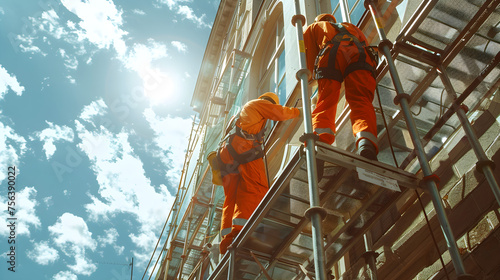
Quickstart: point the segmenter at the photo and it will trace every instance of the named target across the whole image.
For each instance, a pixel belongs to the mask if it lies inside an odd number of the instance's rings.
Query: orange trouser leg
[[[333,143],[335,139],[335,122],[337,106],[341,85],[341,83],[335,80],[325,79],[318,79],[318,98],[316,107],[312,113],[312,123],[314,132],[319,135],[319,141],[329,144]]]
[[[226,175],[222,178],[225,197],[224,203],[222,211],[221,222],[221,232],[222,240],[220,244],[220,251],[222,255],[227,251],[227,247],[231,244],[233,239],[232,228],[232,222],[236,200],[237,193],[238,187],[241,181],[241,177],[239,173],[234,173]],[[220,153],[221,159],[224,163],[233,163],[233,160],[226,148],[223,148]]]
[[[243,226],[250,217],[258,205],[269,189],[267,179],[264,163],[262,157],[246,164],[240,165],[240,173],[242,181],[239,187],[233,219],[233,229],[239,226]]]
[[[229,246],[250,217],[260,202],[267,192],[268,188],[267,177],[265,173],[265,167],[262,159],[258,159],[246,164],[240,165],[239,171],[240,171],[238,182],[234,187],[234,192],[230,189],[226,193],[226,188],[224,184],[226,196],[222,216],[221,234],[224,232],[223,238],[219,246],[221,254],[225,254]],[[230,178],[231,175],[227,175],[222,179]],[[228,226],[231,230],[228,232]],[[230,199],[234,196],[234,200]],[[228,205],[226,206],[226,201]]]
[[[349,104],[351,110],[350,117],[352,125],[353,133],[356,137],[361,132],[370,132],[375,138],[376,140],[377,132],[376,116],[372,102],[373,102],[376,83],[370,71],[364,70],[357,70],[350,73],[345,79],[345,83],[346,99]]]
[[[232,226],[232,222],[236,200],[238,185],[240,181],[240,177],[239,174],[230,174],[223,177],[223,183],[225,198],[223,207],[222,211],[221,224],[221,236],[223,237],[231,232]]]

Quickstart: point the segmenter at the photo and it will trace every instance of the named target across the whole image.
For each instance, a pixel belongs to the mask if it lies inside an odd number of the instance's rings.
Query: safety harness
[[[314,78],[319,79],[323,78],[336,80],[342,83],[345,77],[355,70],[366,70],[370,71],[375,78],[375,69],[366,60],[366,54],[364,50],[367,47],[370,58],[376,61],[373,50],[366,46],[365,42],[360,42],[359,39],[349,32],[342,24],[330,22],[338,33],[328,42],[322,47],[317,56],[315,61]],[[342,41],[349,41],[357,47],[359,54],[359,60],[350,64],[346,68],[344,74],[338,69],[335,68],[335,61],[338,49]],[[328,53],[328,65],[325,67],[319,67],[319,60]]]
[[[238,173],[238,169],[239,165],[244,164],[263,157],[264,153],[262,145],[266,128],[264,127],[256,134],[251,134],[245,131],[235,124],[239,123],[239,119],[234,124],[235,128],[233,133],[229,134],[224,140],[225,146],[233,159],[233,163],[229,164],[224,163],[221,159],[220,154],[222,147],[217,150],[216,160],[216,164],[218,165],[222,177],[228,174],[233,174]],[[235,136],[238,136],[246,140],[253,141],[254,147],[247,151],[240,154],[238,154],[232,145]]]

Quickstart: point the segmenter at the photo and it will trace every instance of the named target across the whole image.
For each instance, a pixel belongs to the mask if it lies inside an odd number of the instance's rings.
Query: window
[[[287,98],[286,82],[285,80],[286,74],[284,48],[284,39],[283,16],[281,12],[274,25],[269,33],[269,35],[263,34],[263,38],[268,38],[265,43],[261,64],[259,90],[259,94],[266,92],[274,92],[279,96],[280,104],[285,105]]]
[[[362,16],[365,11],[364,4],[363,6],[364,1],[358,0],[347,0],[346,2],[348,7],[346,7],[346,9],[349,13],[351,19],[351,23],[356,24],[358,23]],[[340,5],[344,5],[343,4],[344,1],[332,0],[331,1],[331,5],[333,9],[333,13],[338,22],[341,22],[345,20],[342,17],[341,9]]]

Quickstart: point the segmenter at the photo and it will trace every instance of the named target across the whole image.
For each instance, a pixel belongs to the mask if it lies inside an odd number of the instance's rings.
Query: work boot
[[[365,138],[362,138],[358,143],[358,147],[357,154],[368,159],[378,161],[377,156],[376,148],[375,147],[371,141]]]

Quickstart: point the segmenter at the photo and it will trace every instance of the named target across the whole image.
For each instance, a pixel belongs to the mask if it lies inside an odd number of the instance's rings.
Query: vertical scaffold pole
[[[378,255],[377,253],[372,250],[373,246],[372,239],[370,232],[368,231],[364,236],[365,249],[366,251],[364,252],[362,256],[363,256],[367,265],[367,271],[369,275],[369,279],[372,280],[377,280],[377,272],[376,259]]]
[[[295,0],[296,15],[293,16],[292,23],[296,28],[299,47],[299,69],[296,74],[297,79],[301,82],[301,93],[303,109],[303,119],[305,132],[301,139],[305,144],[310,204],[310,208],[305,212],[305,216],[311,220],[314,257],[315,274],[317,280],[326,280],[325,257],[324,246],[322,236],[322,219],[326,216],[326,212],[320,205],[317,177],[317,172],[315,150],[315,140],[317,136],[313,132],[309,92],[308,81],[311,74],[306,65],[305,49],[302,26],[305,24],[305,17],[300,14],[300,5],[298,0]]]
[[[404,92],[398,73],[391,55],[390,48],[392,44],[387,38],[381,22],[381,17],[377,9],[375,0],[365,0],[364,5],[369,10],[374,21],[380,38],[380,43],[379,48],[387,59],[387,63],[389,67],[389,71],[397,94],[394,100],[395,103],[400,105],[415,149],[420,166],[424,175],[424,179],[422,181],[426,184],[445,238],[447,243],[448,250],[450,254],[458,279],[475,279],[470,275],[466,274],[464,266],[457,246],[455,237],[451,229],[437,186],[439,179],[432,171],[427,158],[421,141],[419,137],[416,125],[411,113],[408,101],[411,97]]]
[[[459,119],[470,144],[478,160],[476,167],[477,171],[484,175],[492,190],[496,199],[498,204],[500,205],[500,189],[498,184],[494,176],[493,171],[495,165],[494,162],[489,159],[480,144],[478,140],[477,136],[468,119],[463,105],[453,103],[452,106],[457,106],[456,111],[457,115]],[[440,76],[444,86],[449,95],[456,100],[457,99],[457,95],[447,74],[445,70],[442,66],[438,66],[438,72],[439,76]]]
[[[181,263],[178,274],[178,278],[181,279],[185,263],[186,263],[188,256],[189,235],[191,228],[192,223],[193,215],[194,202],[192,201],[188,207],[189,215],[187,219],[188,222],[186,235],[184,243],[183,253],[181,256]]]
[[[232,246],[234,245],[230,245],[228,248],[229,256],[229,263],[227,276],[227,280],[234,280],[235,268],[236,249]]]

